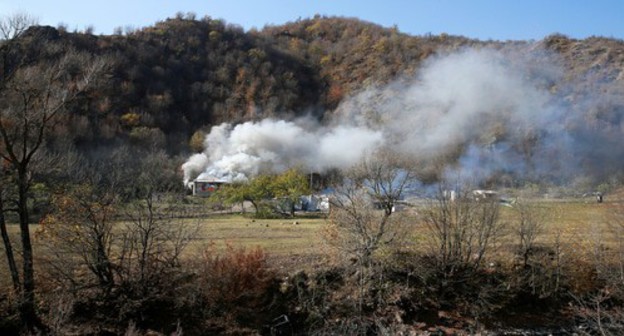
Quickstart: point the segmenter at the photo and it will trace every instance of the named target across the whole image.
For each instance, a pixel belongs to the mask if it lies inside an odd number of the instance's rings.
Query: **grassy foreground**
[[[334,317],[326,328],[349,327],[336,322],[342,318],[352,323],[357,306],[359,293],[370,285],[376,288],[375,277],[360,288],[353,280],[354,272],[335,273],[330,267],[336,256],[325,242],[324,237],[327,220],[322,218],[268,219],[254,219],[237,214],[198,214],[199,218],[177,218],[167,225],[192,226],[198,228],[182,256],[189,261],[194,261],[186,271],[195,272],[197,277],[190,287],[179,287],[170,297],[189,304],[181,293],[194,297],[199,295],[209,303],[200,303],[196,306],[207,310],[208,321],[228,329],[239,325],[231,321],[214,320],[215,308],[224,309],[224,317],[235,313],[241,316],[250,316],[245,309],[255,310],[271,306],[261,300],[249,305],[248,297],[239,302],[236,296],[228,298],[227,293],[256,293],[258,298],[275,295],[285,302],[277,311],[265,311],[261,322],[240,322],[242,326],[257,326],[285,312],[294,319],[293,326],[305,330],[316,326],[306,318],[328,314]],[[615,215],[624,213],[624,205],[614,197],[601,204],[584,199],[553,200],[533,199],[529,202],[532,209],[543,214],[543,229],[537,241],[545,251],[558,250],[556,263],[547,255],[546,259],[535,258],[537,277],[525,278],[523,269],[514,267],[514,249],[517,243],[513,228],[518,217],[517,208],[501,206],[500,219],[507,229],[485,261],[488,266],[483,272],[471,273],[474,278],[458,297],[451,297],[436,286],[437,282],[424,286],[409,274],[384,272],[383,288],[387,288],[386,299],[397,295],[403,299],[381,304],[378,311],[388,316],[394,311],[422,324],[410,325],[409,321],[399,321],[397,325],[414,330],[426,330],[427,326],[445,325],[459,331],[476,323],[464,316],[473,308],[482,306],[471,305],[475,295],[494,295],[492,301],[486,296],[481,302],[496,302],[497,295],[502,295],[501,308],[483,309],[482,313],[506,325],[513,326],[507,313],[522,313],[530,319],[538,317],[532,310],[533,305],[549,305],[550,313],[536,325],[553,325],[550,319],[560,315],[570,298],[560,293],[588,293],[597,285],[592,278],[578,279],[577,275],[593,275],[587,270],[594,267],[592,250],[599,244],[613,246],[620,238],[611,231],[613,224],[624,225]],[[224,264],[201,255],[205,252],[220,254],[228,248],[250,250],[260,246],[267,255],[271,274],[261,291],[256,276],[245,278],[245,270],[255,270],[253,259],[226,258]],[[392,214],[405,222],[407,238],[403,247],[417,252],[425,250],[428,232],[419,219],[420,207]],[[36,269],[40,272],[39,287],[48,292],[40,297],[54,307],[53,282],[47,274],[45,237],[35,234]],[[109,313],[117,311],[117,305],[131,307],[144,299],[143,294],[137,297],[130,295],[117,301],[113,299],[102,301],[113,305],[102,310]],[[10,293],[10,279],[5,266],[0,271],[0,285],[4,293]],[[310,278],[298,292],[290,292],[299,277]],[[507,287],[497,287],[498,281],[482,289],[483,280],[493,281],[502,276]],[[122,320],[105,320],[124,329],[128,317],[113,315]],[[437,279],[438,274],[416,268],[425,279]],[[563,271],[562,290],[559,290],[559,276],[553,281],[553,271]],[[19,234],[17,225],[8,225],[15,242]],[[400,302],[407,302],[414,305],[411,314]],[[522,290],[532,289],[545,294],[545,298]],[[274,283],[274,279],[280,279],[279,290],[267,285]],[[429,305],[427,299],[443,303],[448,306]],[[212,328],[209,323],[197,328],[203,332]],[[160,324],[146,319],[145,325],[151,327]],[[449,311],[452,306],[450,313],[458,315],[449,320],[444,318]],[[538,279],[532,287],[523,280]],[[569,324],[568,320],[563,319],[553,323]],[[143,312],[147,307],[138,306],[137,311]],[[159,295],[168,294],[160,286],[160,290]],[[426,293],[427,300],[423,299],[418,293]],[[86,302],[98,302],[96,296]],[[123,227],[124,222],[117,222],[117,227]],[[37,232],[37,225],[32,225],[32,231]],[[361,300],[369,300],[369,296],[362,296]],[[404,255],[419,257],[418,253]],[[104,320],[93,319],[96,324]]]
[[[180,221],[189,221],[199,227],[197,233],[187,249],[186,254],[190,257],[210,247],[220,250],[229,245],[235,248],[252,248],[261,247],[270,256],[280,260],[315,259],[329,251],[321,233],[327,219],[320,217],[314,218],[254,219],[237,214],[226,214],[194,219],[180,219]],[[624,203],[619,199],[609,200],[601,204],[587,200],[552,200],[532,199],[529,204],[543,213],[544,224],[541,240],[546,243],[559,236],[564,243],[599,239],[604,243],[610,227],[616,221],[614,213],[624,212]],[[417,241],[425,229],[419,224],[417,211],[397,212],[392,216],[407,216],[408,228]],[[516,217],[514,208],[502,206],[501,219],[511,228]],[[8,225],[9,233],[14,237],[14,241],[18,242],[18,225]],[[34,223],[31,227],[31,232],[36,232],[38,225]],[[35,239],[35,249],[39,242]]]
[[[209,248],[214,248],[219,252],[229,245],[235,248],[253,249],[258,247],[262,248],[273,262],[273,266],[281,270],[288,271],[299,269],[307,269],[317,264],[325,253],[327,248],[321,234],[322,228],[327,219],[322,218],[268,219],[253,219],[239,215],[226,215],[222,216],[205,218],[191,221],[198,221],[199,231],[187,250],[186,255],[192,256]]]

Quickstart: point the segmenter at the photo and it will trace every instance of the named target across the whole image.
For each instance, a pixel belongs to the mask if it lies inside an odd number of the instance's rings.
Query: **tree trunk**
[[[114,285],[114,278],[112,266],[108,255],[106,249],[103,236],[98,234],[97,239],[97,250],[94,257],[95,261],[94,272],[99,280],[100,285],[108,294]]]
[[[15,260],[12,246],[8,232],[6,227],[6,223],[4,213],[4,207],[3,198],[0,189],[0,229],[3,241],[8,264],[12,280],[13,286],[15,293],[19,295],[21,286],[20,282],[18,269]]]
[[[258,214],[259,208],[257,203],[253,200],[249,200],[250,202],[253,205],[255,212],[256,217]]]
[[[290,210],[290,214],[292,218],[295,218],[295,204],[293,201],[291,204]]]
[[[23,263],[23,287],[19,310],[24,327],[29,330],[42,329],[42,324],[37,315],[35,309],[35,298],[34,294],[35,286],[34,276],[33,253],[29,228],[29,216],[27,200],[29,183],[26,169],[19,169],[18,174],[18,208],[20,232],[22,245]]]

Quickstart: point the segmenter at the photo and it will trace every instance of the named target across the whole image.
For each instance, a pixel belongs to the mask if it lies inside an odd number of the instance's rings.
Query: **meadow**
[[[321,229],[329,220],[321,216],[317,218],[273,219],[254,219],[236,214],[198,219],[200,229],[197,239],[193,244],[193,249],[209,243],[220,244],[230,244],[234,246],[247,248],[262,247],[269,255],[282,256],[317,256],[323,252],[327,252]],[[534,210],[539,211],[543,220],[543,227],[540,240],[545,243],[559,235],[563,242],[575,243],[597,239],[604,243],[610,241],[611,224],[617,224],[617,213],[624,215],[624,203],[618,198],[607,200],[603,203],[598,203],[591,199],[539,199],[535,198],[527,202]],[[418,241],[426,232],[418,217],[419,208],[405,210],[392,215],[406,217],[407,234]],[[512,235],[514,223],[517,219],[517,212],[513,206],[501,206],[500,219],[508,229],[506,233]]]
[[[230,213],[211,214],[205,213],[199,218],[182,218],[172,222],[172,226],[182,222],[197,229],[185,252],[185,256],[190,258],[207,249],[221,251],[227,246],[247,249],[262,248],[276,267],[287,272],[313,267],[317,264],[323,262],[323,257],[332,253],[323,236],[323,228],[327,223],[326,214],[300,215],[295,218],[263,219],[253,219],[250,214]],[[557,239],[564,244],[579,249],[590,249],[596,244],[616,244],[612,231],[614,226],[624,225],[618,218],[618,214],[624,218],[624,204],[619,197],[606,198],[605,203],[598,203],[589,198],[575,199],[551,199],[533,198],[527,202],[534,210],[539,211],[543,224],[538,240],[542,244],[553,243]],[[419,242],[426,237],[426,230],[420,221],[418,207],[398,212],[392,215],[404,217],[407,228],[406,245],[418,248]],[[507,229],[504,233],[507,237],[501,241],[513,245],[513,236],[514,224],[517,219],[517,210],[512,206],[501,206],[500,219]],[[8,224],[8,230],[14,241],[18,241],[18,225]],[[42,243],[42,237],[35,237],[35,248]],[[31,232],[37,232],[39,224],[31,224]]]

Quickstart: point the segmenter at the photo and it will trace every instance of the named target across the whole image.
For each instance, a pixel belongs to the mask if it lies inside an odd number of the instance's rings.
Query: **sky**
[[[624,39],[624,0],[426,0],[238,0],[117,0],[95,1],[43,0],[0,0],[0,13],[4,16],[16,13],[27,13],[37,18],[40,24],[55,26],[62,22],[71,30],[82,30],[89,26],[93,27],[96,34],[111,34],[116,27],[144,27],[174,16],[178,12],[193,12],[200,18],[207,16],[241,26],[246,30],[253,28],[261,29],[266,25],[276,25],[312,17],[316,14],[356,18],[389,27],[396,25],[401,32],[414,35],[447,33],[485,40],[538,40],[554,33],[560,33],[573,38],[585,38],[591,36],[600,36]]]

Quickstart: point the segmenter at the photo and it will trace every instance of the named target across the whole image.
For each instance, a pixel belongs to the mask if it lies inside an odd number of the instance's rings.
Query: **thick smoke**
[[[453,54],[435,57],[422,66],[417,77],[397,81],[387,86],[370,88],[343,102],[324,126],[307,121],[264,120],[236,125],[224,124],[214,127],[206,138],[204,154],[193,155],[183,167],[186,182],[199,174],[229,180],[244,179],[263,171],[278,172],[296,165],[312,171],[322,171],[329,168],[346,168],[360,160],[363,155],[384,146],[444,173],[472,177],[482,182],[494,176],[504,175],[517,180],[564,180],[593,171],[597,175],[604,174],[604,168],[598,174],[595,165],[587,163],[593,147],[600,130],[592,130],[586,126],[584,111],[594,103],[588,99],[572,104],[570,96],[579,96],[572,86],[563,86],[557,59],[539,51],[504,52],[489,50],[468,50]],[[600,157],[591,160],[606,160]]]
[[[351,126],[321,127],[317,125],[311,129],[307,129],[312,123],[308,120],[290,121],[266,119],[259,122],[248,122],[235,126],[226,123],[212,128],[205,140],[205,152],[194,155],[183,166],[185,183],[188,183],[194,174],[201,173],[198,178],[215,178],[229,181],[244,180],[261,172],[280,172],[294,166],[300,166],[311,171],[323,171],[330,168],[347,168],[360,160],[365,153],[375,148],[382,143],[382,133],[367,128]]]
[[[438,173],[436,178],[471,179],[472,183],[485,183],[490,179],[504,176],[515,181],[540,181],[561,183],[581,175],[601,175],[595,168],[581,169],[581,160],[590,154],[580,150],[593,148],[592,137],[584,136],[583,142],[578,132],[583,126],[583,111],[566,102],[574,87],[562,86],[562,73],[554,56],[535,50],[525,53],[504,53],[491,50],[467,50],[462,52],[435,58],[424,65],[416,78],[400,81],[381,88],[372,88],[354,97],[340,106],[337,112],[337,118],[383,131],[387,146],[422,163]]]

